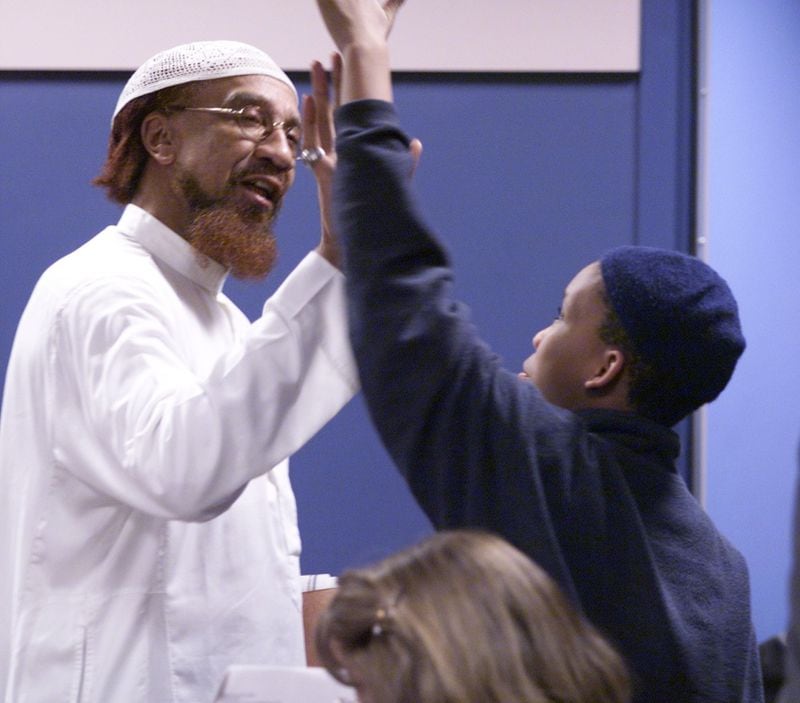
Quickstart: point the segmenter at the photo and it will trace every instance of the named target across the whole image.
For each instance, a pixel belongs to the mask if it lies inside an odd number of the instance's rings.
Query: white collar
[[[121,232],[135,239],[154,257],[215,295],[220,292],[227,276],[228,270],[217,262],[202,254],[184,239],[148,212],[133,204],[128,204],[122,214],[117,226]]]

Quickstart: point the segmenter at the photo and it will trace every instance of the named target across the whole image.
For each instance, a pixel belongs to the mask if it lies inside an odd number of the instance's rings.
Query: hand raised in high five
[[[330,34],[343,56],[343,71],[340,96],[342,103],[363,99],[375,99],[392,101],[391,74],[387,38],[403,0],[386,0],[382,2],[375,0],[317,0],[318,6]]]
[[[340,51],[344,52],[348,46],[358,43],[383,43],[389,35],[397,12],[404,0],[387,0],[383,3],[376,0],[318,0],[317,4],[330,34]]]

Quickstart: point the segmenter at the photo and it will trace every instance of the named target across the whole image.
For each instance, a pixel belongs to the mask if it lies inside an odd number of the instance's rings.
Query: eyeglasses
[[[242,134],[246,139],[259,143],[267,139],[278,129],[283,130],[296,158],[301,158],[301,129],[298,124],[286,121],[273,121],[256,106],[247,106],[239,109],[219,107],[201,107],[169,106],[165,111],[185,111],[204,112],[216,114],[235,120]]]

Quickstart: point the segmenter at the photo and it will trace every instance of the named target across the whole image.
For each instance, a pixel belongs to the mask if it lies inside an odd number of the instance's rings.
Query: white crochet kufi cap
[[[235,41],[217,40],[191,43],[177,46],[159,53],[150,58],[133,73],[120,94],[112,117],[112,121],[126,104],[137,98],[165,88],[195,81],[243,75],[266,75],[285,83],[297,94],[295,87],[284,71],[264,52],[250,45]]]

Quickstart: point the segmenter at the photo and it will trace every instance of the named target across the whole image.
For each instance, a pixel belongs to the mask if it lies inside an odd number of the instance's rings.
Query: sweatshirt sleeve
[[[471,324],[466,306],[454,298],[452,273],[446,250],[430,230],[419,211],[410,177],[412,166],[408,137],[401,131],[392,105],[378,101],[359,101],[342,106],[336,114],[338,166],[335,181],[335,214],[337,230],[343,238],[351,338],[367,406],[382,440],[425,512],[437,528],[472,527],[494,530],[539,560],[569,588],[569,582],[556,541],[553,512],[563,513],[568,492],[570,454],[588,451],[574,416],[547,404],[534,387],[503,368]]]

